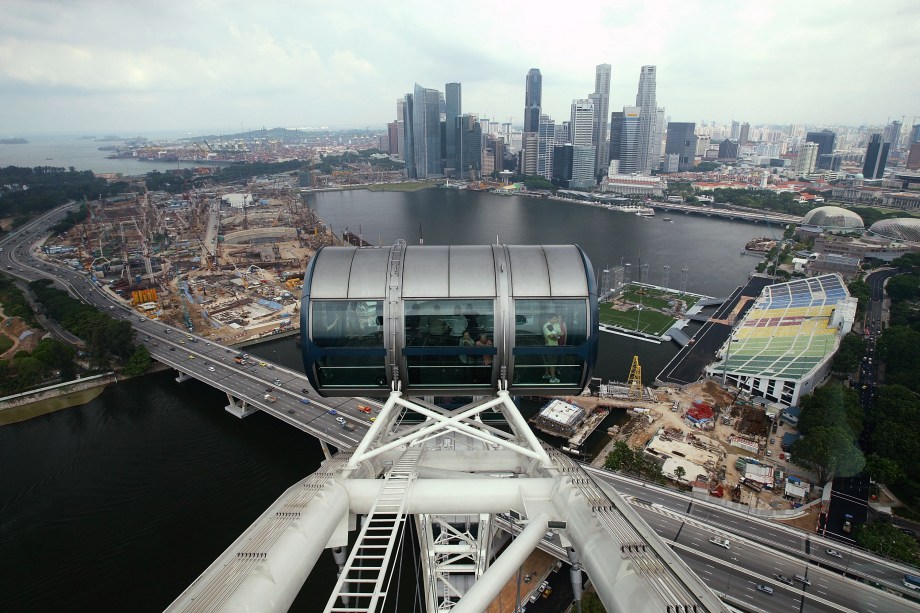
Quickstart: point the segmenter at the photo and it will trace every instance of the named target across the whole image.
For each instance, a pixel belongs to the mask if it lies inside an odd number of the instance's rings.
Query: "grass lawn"
[[[12,339],[5,335],[0,335],[0,354],[4,353],[12,347],[14,343]]]
[[[638,314],[638,331],[658,336],[667,331],[676,321],[673,317],[654,311],[644,309],[640,312],[634,308],[624,311],[615,310],[606,304],[600,304],[599,309],[599,316],[601,323],[617,326],[630,330],[636,330]]]

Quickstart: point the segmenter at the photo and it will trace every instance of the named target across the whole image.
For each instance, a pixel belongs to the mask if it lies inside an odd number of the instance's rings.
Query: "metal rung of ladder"
[[[376,611],[385,599],[384,583],[389,574],[389,564],[395,545],[404,525],[407,494],[416,477],[418,464],[423,451],[421,447],[410,447],[394,464],[386,476],[380,495],[365,520],[358,538],[338,579],[325,609],[325,613],[363,612],[368,613]],[[360,591],[364,587],[368,587],[369,591]],[[348,598],[346,605],[342,597]]]

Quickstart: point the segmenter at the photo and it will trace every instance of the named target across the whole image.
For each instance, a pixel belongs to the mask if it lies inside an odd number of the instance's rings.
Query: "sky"
[[[462,82],[462,112],[520,125],[523,119],[525,73],[539,67],[543,77],[543,111],[558,121],[568,119],[570,102],[593,92],[595,65],[612,64],[610,110],[634,104],[641,65],[657,65],[657,100],[672,121],[747,121],[753,124],[880,125],[904,117],[907,125],[920,115],[920,0],[644,0],[584,0],[576,4],[543,1],[336,0],[225,0],[0,0],[0,138],[42,133],[228,132],[266,127],[380,127],[396,118],[396,100],[418,84],[443,91],[445,82]]]

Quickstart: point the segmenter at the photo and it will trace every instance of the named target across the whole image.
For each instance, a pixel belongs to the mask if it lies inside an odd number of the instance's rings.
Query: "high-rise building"
[[[913,125],[910,133],[908,145],[914,144],[916,143],[920,143],[920,124]]]
[[[592,189],[596,186],[596,181],[594,173],[595,155],[594,147],[589,145],[573,145],[572,176],[570,183],[570,187],[577,189]]]
[[[444,174],[448,176],[459,176],[458,168],[456,138],[457,130],[457,118],[462,114],[461,83],[446,83],[445,88],[445,122],[446,126],[445,141],[445,165]]]
[[[815,171],[819,148],[819,144],[814,142],[806,142],[801,145],[796,162],[796,171],[798,175],[805,176]]]
[[[399,125],[397,121],[392,122],[387,124],[388,147],[387,152],[391,155],[399,155],[399,142],[398,127]]]
[[[624,113],[622,112],[612,112],[610,116],[609,146],[608,161],[608,168],[611,161],[617,161],[615,171],[619,173],[619,165],[621,157],[621,149]]]
[[[568,121],[563,121],[562,123],[557,125],[555,131],[555,144],[560,145],[570,143],[569,124],[571,123]]]
[[[897,121],[892,121],[885,129],[883,137],[883,142],[891,144],[891,148],[897,150],[899,147],[899,141],[901,125],[901,122]]]
[[[611,64],[601,64],[596,66],[595,83],[594,91],[595,113],[592,143],[596,150],[596,169],[606,169],[609,161],[609,149],[607,145],[608,129],[607,118],[609,110],[609,103],[611,72]]]
[[[747,145],[750,141],[750,124],[746,122],[741,124],[738,137],[739,145]]]
[[[730,133],[729,140],[737,141],[740,137],[740,129],[741,124],[737,121],[731,121],[731,129]]]
[[[839,171],[842,163],[842,156],[839,154],[819,154],[816,168],[822,170]],[[820,151],[820,144],[819,149]]]
[[[537,174],[537,166],[539,147],[539,131],[535,132],[524,132],[523,135],[520,163],[520,169],[522,175],[529,176],[533,176]]]
[[[455,119],[455,147],[457,164],[456,169],[456,176],[468,180],[475,180],[480,178],[482,159],[482,133],[480,123],[475,115],[465,114]]]
[[[639,157],[640,122],[641,118],[641,107],[624,107],[620,135],[619,174],[625,174],[636,173],[640,172]]]
[[[572,169],[573,165],[574,149],[572,145],[567,143],[562,145],[557,145],[553,147],[553,158],[552,177],[554,184],[564,188],[569,188],[572,175]]]
[[[870,138],[866,151],[864,160],[863,173],[864,178],[868,180],[883,178],[891,144],[888,142],[883,142],[883,136],[880,134],[872,134]]]
[[[571,117],[569,127],[570,132],[569,136],[571,144],[579,146],[593,146],[594,102],[589,99],[575,99],[571,105]]]
[[[404,97],[401,107],[402,112],[403,138],[401,150],[406,167],[407,175],[408,179],[414,179],[418,178],[418,174],[416,166],[416,162],[414,136],[414,95],[408,92]]]
[[[525,97],[524,124],[523,131],[536,133],[539,129],[539,118],[541,113],[542,99],[542,76],[539,69],[533,68],[527,72],[525,87]]]
[[[440,92],[435,89],[425,88],[416,84],[413,97],[412,118],[413,139],[416,173],[416,178],[423,179],[441,176],[443,171],[441,163],[441,99]]]
[[[657,128],[658,116],[658,108],[656,104],[656,66],[641,66],[639,83],[636,100],[636,106],[640,108],[638,144],[638,172],[649,175],[653,168],[657,168],[660,155],[660,140],[655,144],[656,139],[659,135]]]
[[[906,163],[907,170],[916,170],[920,169],[920,143],[915,142],[910,144],[909,151]]]
[[[693,167],[696,154],[697,140],[695,133],[696,126],[695,123],[685,122],[668,122],[667,129],[665,155],[678,155],[677,172],[685,172]]]
[[[553,149],[555,142],[555,123],[548,115],[541,115],[540,119],[538,135],[538,140],[537,163],[536,174],[548,180],[552,179]]]
[[[832,154],[834,152],[836,135],[832,130],[823,130],[818,132],[814,131],[807,132],[806,141],[819,144],[818,155]]]

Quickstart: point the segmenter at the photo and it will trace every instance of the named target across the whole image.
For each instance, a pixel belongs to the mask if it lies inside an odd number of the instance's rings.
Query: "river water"
[[[315,470],[322,456],[313,438],[258,413],[240,422],[225,412],[225,396],[195,380],[177,384],[172,373],[164,372],[117,384],[84,405],[0,428],[0,611],[161,611],[288,486]],[[672,223],[556,201],[437,190],[409,193],[334,192],[310,195],[308,201],[335,230],[361,231],[369,242],[388,244],[400,237],[417,244],[420,224],[425,244],[502,243],[577,243],[583,246],[596,268],[625,262],[649,264],[649,282],[659,285],[669,264],[671,286],[680,286],[680,268],[688,268],[686,290],[709,295],[726,295],[744,280],[757,260],[737,255],[748,239],[770,232],[761,226],[674,214]],[[607,335],[602,336],[597,376],[625,380],[633,353],[640,355],[645,380],[650,382],[677,348]],[[335,575],[331,560],[324,556],[292,611],[321,611]],[[252,349],[251,353],[300,368],[300,360],[293,338],[275,340]]]

